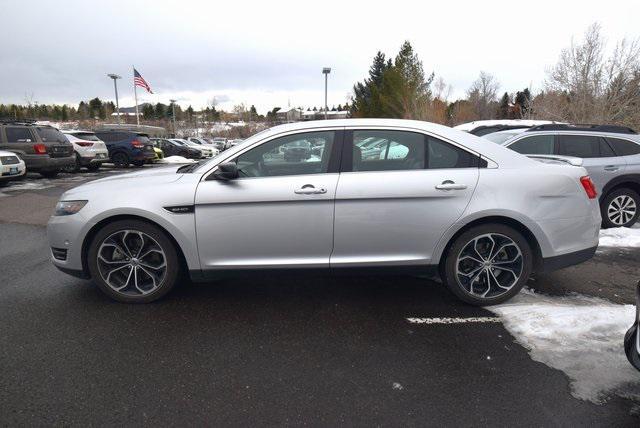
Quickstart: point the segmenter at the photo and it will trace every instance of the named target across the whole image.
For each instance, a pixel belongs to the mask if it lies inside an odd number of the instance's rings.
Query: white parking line
[[[444,317],[442,318],[406,318],[408,322],[416,324],[453,324],[476,323],[498,323],[502,320],[498,317],[481,317],[459,318],[452,318]]]

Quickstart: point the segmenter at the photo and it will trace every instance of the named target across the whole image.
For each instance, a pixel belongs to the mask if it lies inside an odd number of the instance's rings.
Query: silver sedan
[[[298,269],[309,274],[318,270],[339,271],[350,269],[367,270],[437,271],[450,291],[469,304],[488,305],[502,302],[517,294],[534,271],[557,269],[587,260],[595,253],[601,219],[595,188],[582,166],[543,164],[473,135],[432,123],[400,120],[354,119],[297,123],[270,128],[211,159],[196,164],[168,167],[102,179],[71,189],[62,196],[48,225],[52,261],[60,270],[84,278],[91,278],[106,295],[123,302],[151,302],[171,291],[183,273],[195,281],[210,281],[229,273],[267,272]],[[310,156],[283,157],[284,149],[301,141],[311,142],[314,149]],[[371,141],[376,141],[376,156],[363,156]]]

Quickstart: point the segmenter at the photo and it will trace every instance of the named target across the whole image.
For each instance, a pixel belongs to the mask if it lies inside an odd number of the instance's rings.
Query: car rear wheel
[[[119,168],[127,168],[129,165],[129,159],[126,153],[116,153],[112,156],[112,160],[115,166]]]
[[[88,255],[88,263],[91,276],[102,292],[115,300],[128,303],[147,303],[161,298],[174,287],[178,279],[179,267],[176,248],[164,232],[157,227],[143,221],[125,220],[110,223],[98,232],[90,245]]]
[[[601,206],[602,224],[604,228],[621,227],[629,227],[635,224],[640,213],[640,196],[634,190],[626,188],[621,188],[609,193],[604,199]]]
[[[533,263],[532,251],[526,239],[518,232],[512,228],[501,224],[487,224],[471,228],[457,237],[450,247],[444,262],[442,276],[447,287],[461,300],[472,305],[482,306],[502,303],[517,294],[527,282],[531,274]]]

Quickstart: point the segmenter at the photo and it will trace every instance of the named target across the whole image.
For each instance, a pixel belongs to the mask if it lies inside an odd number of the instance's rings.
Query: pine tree
[[[510,117],[510,97],[509,95],[506,91],[501,98],[499,102],[497,114],[497,118],[500,119],[509,119]]]

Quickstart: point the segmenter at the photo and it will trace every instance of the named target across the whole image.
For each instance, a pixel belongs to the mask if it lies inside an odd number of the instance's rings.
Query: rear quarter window
[[[606,138],[611,145],[615,151],[617,155],[621,156],[625,156],[634,155],[640,154],[640,144],[626,140],[615,138]]]

